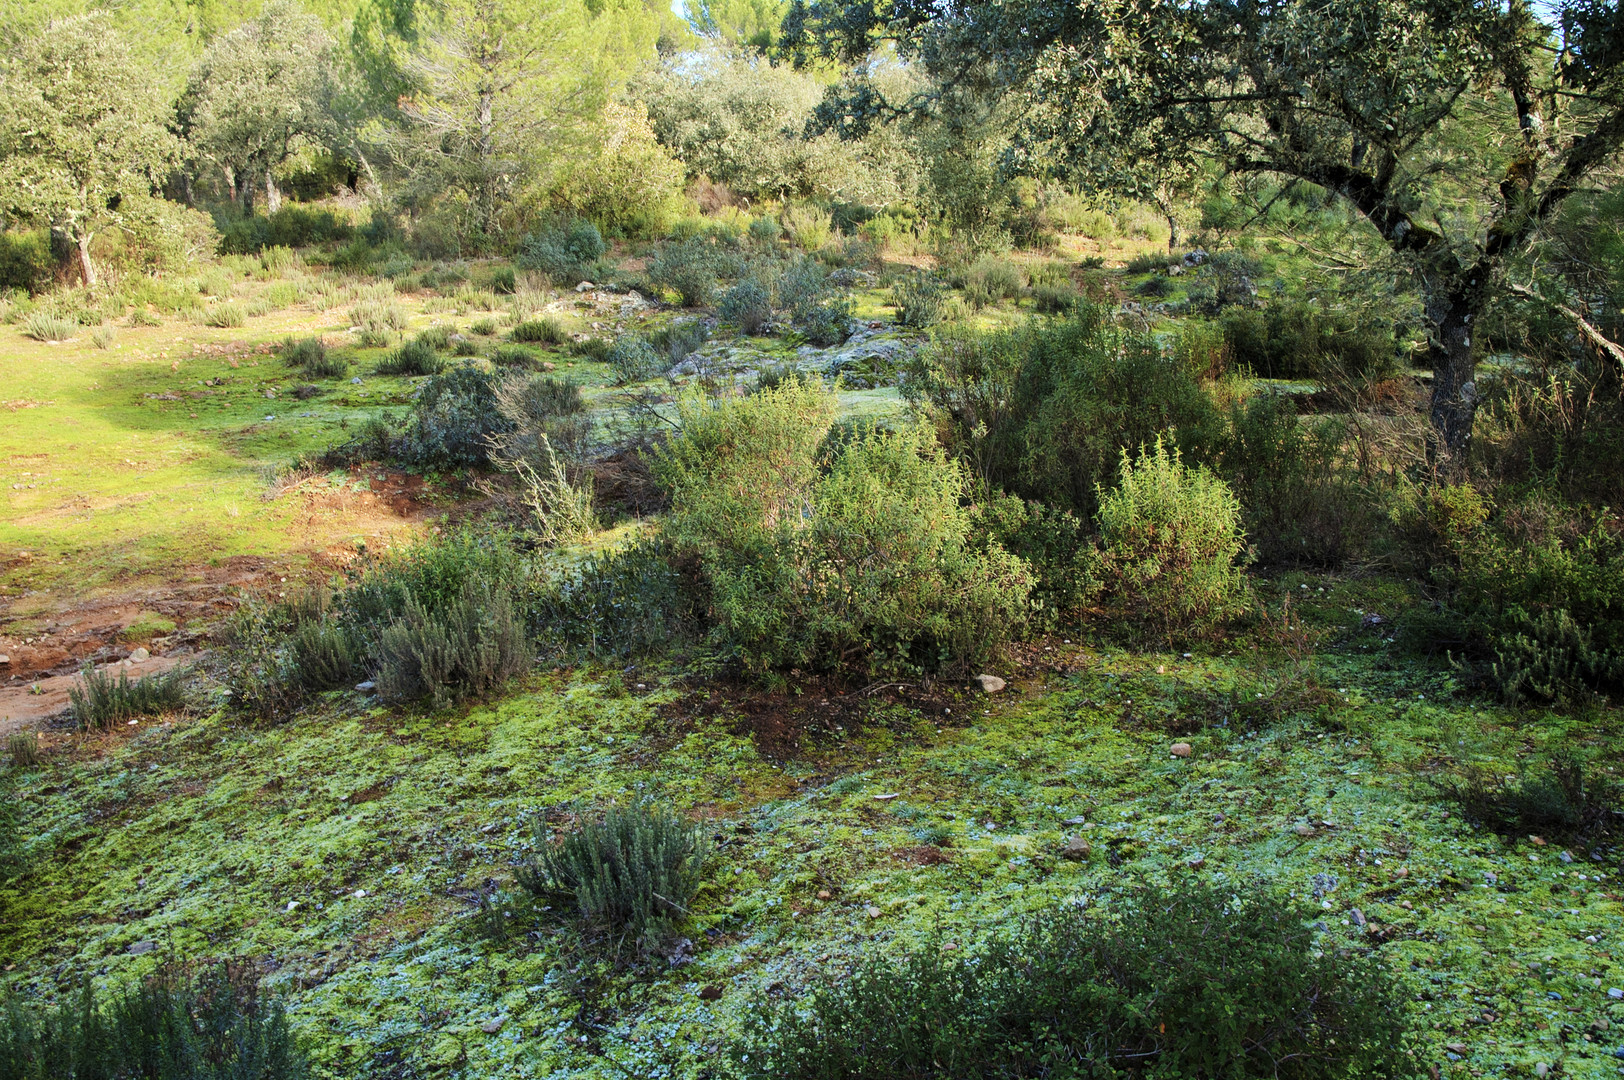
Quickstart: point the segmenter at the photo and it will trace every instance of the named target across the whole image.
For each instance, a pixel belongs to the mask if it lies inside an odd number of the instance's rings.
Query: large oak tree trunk
[[[97,281],[95,269],[90,253],[90,245],[93,234],[85,233],[78,236],[77,241],[78,260],[84,283],[88,286],[94,286]]]
[[[274,214],[281,208],[282,200],[282,195],[270,171],[268,169],[265,174],[266,202],[267,214]]]
[[[1455,275],[1423,275],[1422,290],[1429,342],[1428,353],[1432,376],[1430,459],[1439,473],[1457,479],[1465,469],[1479,396],[1476,387],[1474,335],[1486,299],[1488,272],[1478,265]]]

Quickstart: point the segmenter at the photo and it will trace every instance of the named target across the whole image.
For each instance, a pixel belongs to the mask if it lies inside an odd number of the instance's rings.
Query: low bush
[[[1073,284],[1045,284],[1033,287],[1032,296],[1034,309],[1043,314],[1067,314],[1081,301],[1081,294]]]
[[[272,247],[296,248],[325,243],[350,240],[354,233],[353,227],[330,211],[290,204],[267,216],[248,216],[223,219],[217,215],[216,226],[220,231],[219,252],[223,254],[251,254]]]
[[[39,735],[36,731],[28,730],[14,731],[7,739],[7,750],[12,762],[12,766],[17,769],[26,769],[35,767],[41,763]]]
[[[662,247],[649,266],[647,272],[648,281],[657,288],[669,289],[679,293],[683,306],[692,307],[709,305],[722,278],[736,276],[743,269],[737,258],[724,252],[714,243],[705,239],[695,238]]]
[[[490,336],[496,334],[499,328],[495,320],[488,318],[481,318],[469,323],[469,331],[474,334],[482,336]]]
[[[1559,753],[1534,767],[1521,762],[1516,778],[1501,777],[1472,766],[1455,775],[1432,780],[1435,796],[1459,809],[1466,820],[1509,838],[1539,835],[1544,837],[1585,839],[1614,831],[1620,822],[1617,785],[1587,772],[1584,762],[1570,753]]]
[[[450,347],[455,328],[451,325],[444,323],[436,323],[418,332],[416,340],[424,343],[437,350],[444,350]]]
[[[496,393],[500,376],[472,365],[453,368],[443,373],[431,375],[419,388],[407,425],[395,448],[398,457],[417,466],[452,467],[483,464],[488,458],[490,439],[509,431],[510,425],[498,410]]]
[[[821,347],[831,347],[845,342],[851,334],[853,307],[851,300],[845,297],[830,297],[808,311],[797,321],[796,326],[811,344]]]
[[[462,696],[491,694],[530,666],[535,656],[509,593],[503,582],[470,582],[451,604],[432,610],[415,595],[408,595],[403,613],[381,631],[377,645],[374,676],[380,696],[387,700],[404,701],[427,698],[435,708],[444,708]]]
[[[1502,697],[1513,704],[1531,700],[1549,703],[1564,703],[1588,698],[1599,691],[1624,689],[1624,655],[1597,643],[1592,627],[1578,623],[1566,609],[1548,610],[1534,617],[1519,608],[1508,613],[1507,625],[1492,637],[1491,645],[1495,658],[1489,668]]]
[[[718,309],[718,314],[721,319],[738,327],[741,332],[748,335],[756,335],[772,318],[771,296],[769,290],[757,280],[748,278],[733,286],[723,297]]]
[[[69,688],[70,710],[74,720],[82,730],[110,730],[116,725],[136,718],[152,716],[184,708],[190,703],[185,685],[186,672],[180,668],[131,680],[124,669],[116,677],[88,663],[81,672],[78,681]]]
[[[747,233],[752,242],[763,247],[769,248],[775,245],[783,234],[783,228],[777,220],[770,216],[761,216],[751,220]]]
[[[59,1006],[40,1008],[9,996],[0,1015],[0,1075],[12,1080],[299,1080],[311,1074],[306,1054],[290,1027],[280,1003],[262,994],[248,969],[221,964],[190,969],[170,961],[129,990],[99,993],[87,982]]]
[[[401,346],[380,360],[374,370],[379,375],[410,376],[433,376],[443,372],[447,366],[447,360],[438,353],[432,344],[420,339],[416,339]]]
[[[922,271],[914,271],[899,279],[891,288],[892,300],[898,324],[915,329],[926,329],[942,321],[945,312],[947,292],[943,283],[933,275]]]
[[[831,214],[817,207],[805,205],[791,205],[782,212],[782,225],[793,243],[805,253],[815,253],[829,244],[835,234]]]
[[[647,335],[647,341],[660,355],[660,361],[666,370],[683,361],[701,346],[710,337],[704,321],[697,319],[687,319],[667,323]]]
[[[1165,893],[1143,888],[1118,892],[1095,911],[1072,906],[1040,915],[996,937],[969,957],[932,941],[891,958],[870,954],[850,968],[818,978],[800,995],[783,1002],[758,1001],[732,1054],[740,1076],[765,1080],[833,1080],[839,1078],[972,1080],[1066,1076],[1209,1077],[1308,1080],[1409,1077],[1421,1071],[1403,989],[1378,961],[1317,942],[1306,913],[1255,889],[1185,884]]]
[[[659,804],[641,801],[625,807],[611,806],[600,821],[589,821],[554,843],[543,820],[536,823],[536,860],[516,874],[521,886],[537,896],[569,897],[583,925],[620,943],[656,944],[663,934],[688,920],[688,907],[702,882],[707,851],[699,830]]]
[[[591,336],[581,339],[572,341],[568,347],[570,355],[577,356],[595,362],[605,362],[610,355],[615,343],[611,338],[599,336]]]
[[[111,350],[115,345],[117,338],[117,332],[113,327],[106,325],[95,327],[91,336],[93,345],[99,350]]]
[[[563,571],[539,596],[537,618],[545,644],[568,657],[596,659],[641,657],[658,653],[686,632],[688,621],[680,575],[672,564],[669,545],[657,540],[640,540],[629,545],[596,553]]]
[[[518,262],[521,267],[546,274],[556,285],[572,285],[587,277],[589,267],[607,253],[607,246],[597,226],[588,221],[577,219],[558,224],[529,235],[522,242]]]
[[[377,299],[361,300],[353,305],[351,313],[352,322],[363,331],[398,332],[405,330],[408,324],[408,318],[404,310],[398,304],[388,300]]]
[[[1166,641],[1197,635],[1246,610],[1249,596],[1240,563],[1245,547],[1239,503],[1222,480],[1201,467],[1187,468],[1176,450],[1170,453],[1159,439],[1134,461],[1123,451],[1118,486],[1101,492],[1098,519],[1101,544],[1097,573],[1108,602],[1122,621],[1153,637]]]
[[[1373,381],[1397,374],[1400,350],[1390,327],[1359,319],[1355,313],[1340,311],[1326,312],[1305,303],[1276,304],[1264,310],[1242,308],[1227,310],[1221,321],[1233,363],[1266,378],[1316,378],[1332,375],[1346,375]]]
[[[961,470],[936,447],[933,434],[922,426],[887,432],[870,426],[838,445],[824,461],[817,456],[833,422],[833,402],[828,393],[797,380],[722,404],[689,397],[679,404],[681,434],[659,450],[654,471],[673,499],[665,529],[679,556],[695,556],[710,590],[713,640],[734,656],[746,670],[761,677],[781,669],[851,668],[871,674],[927,671],[985,661],[1013,631],[1025,609],[1030,582],[1024,563],[998,548],[973,545]]]
[[[648,341],[637,335],[625,334],[618,339],[605,358],[613,371],[619,384],[628,385],[657,377],[669,369],[661,356]]]
[[[0,229],[0,291],[17,290],[26,293],[43,292],[48,288],[56,267],[56,261],[51,255],[49,230],[45,228],[31,229]]]
[[[975,307],[979,308],[1020,297],[1025,287],[1025,278],[1020,268],[1008,261],[994,256],[981,256],[960,274],[960,284],[968,301]]]
[[[513,368],[530,368],[536,365],[539,356],[533,350],[516,345],[503,345],[493,350],[490,356],[491,363],[500,367]]]
[[[280,356],[284,363],[290,366],[303,368],[314,362],[319,363],[325,360],[327,353],[326,345],[320,337],[297,339],[290,337],[284,340],[280,352]]]
[[[539,318],[519,322],[511,332],[511,339],[516,342],[537,344],[566,344],[571,340],[568,329],[559,318],[551,316],[543,316]]]
[[[977,532],[1024,561],[1033,575],[1029,621],[1040,630],[1055,630],[1078,614],[1094,597],[1098,588],[1093,576],[1092,543],[1084,524],[1069,511],[1059,510],[1000,492],[993,492],[977,502],[975,523]]]

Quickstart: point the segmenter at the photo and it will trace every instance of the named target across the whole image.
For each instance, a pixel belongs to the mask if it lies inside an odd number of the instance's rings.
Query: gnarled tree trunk
[[[1430,457],[1435,469],[1444,476],[1457,479],[1465,470],[1475,414],[1479,399],[1475,378],[1476,349],[1474,343],[1477,322],[1486,304],[1489,270],[1481,263],[1453,273],[1423,273],[1421,287],[1428,338],[1428,358],[1432,374]]]

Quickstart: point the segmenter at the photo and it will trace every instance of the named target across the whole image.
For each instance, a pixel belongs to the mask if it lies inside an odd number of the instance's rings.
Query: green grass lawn
[[[285,727],[252,727],[218,716],[145,726],[14,777],[33,840],[33,869],[1,895],[0,947],[13,988],[49,994],[72,972],[125,981],[149,970],[163,953],[250,958],[290,1004],[327,1077],[391,1075],[700,1077],[755,995],[773,983],[792,988],[861,954],[942,940],[967,948],[1027,913],[1058,903],[1109,904],[1115,889],[1191,876],[1239,884],[1257,879],[1294,896],[1330,946],[1375,950],[1412,991],[1429,1058],[1449,1075],[1526,1076],[1542,1061],[1569,1075],[1616,1075],[1624,965],[1614,941],[1624,930],[1616,854],[1477,832],[1436,799],[1426,776],[1460,761],[1510,772],[1522,756],[1570,743],[1613,763],[1614,711],[1535,716],[1456,697],[1449,670],[1399,655],[1358,614],[1413,601],[1403,583],[1293,577],[1260,586],[1275,609],[1285,594],[1323,642],[1303,669],[1259,631],[1190,655],[1143,653],[1058,638],[1024,647],[1000,696],[950,688],[933,697],[831,699],[821,687],[770,702],[718,688],[684,691],[665,669],[541,674],[503,701],[448,714],[380,711],[342,693]],[[704,823],[715,850],[689,929],[692,963],[620,958],[581,943],[560,911],[526,919],[505,943],[475,932],[473,899],[525,857],[538,816],[562,828],[577,810],[652,793]],[[1258,727],[1223,718],[1259,700],[1282,715]],[[1089,841],[1086,858],[1066,857],[1072,836]]]

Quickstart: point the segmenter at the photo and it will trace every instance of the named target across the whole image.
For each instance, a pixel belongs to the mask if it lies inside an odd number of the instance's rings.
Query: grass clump
[[[78,334],[79,328],[78,322],[48,312],[36,311],[26,314],[22,321],[22,332],[27,336],[41,342],[53,342],[69,340]]]
[[[553,844],[544,821],[536,824],[537,859],[516,874],[521,886],[536,896],[569,897],[583,926],[621,943],[631,941],[651,944],[688,917],[688,907],[702,882],[707,851],[699,830],[660,804],[642,800],[627,807],[611,806],[600,821],[588,822]]]
[[[233,303],[214,305],[207,309],[202,318],[204,325],[216,328],[242,328],[246,322],[246,313],[242,307]]]
[[[7,748],[14,768],[21,769],[33,768],[39,764],[41,760],[38,732],[25,730],[11,733],[7,741]]]
[[[1379,964],[1318,944],[1303,915],[1279,899],[1254,891],[1184,884],[1167,893],[1142,888],[1114,898],[1095,913],[1068,906],[997,937],[976,957],[942,950],[939,941],[895,958],[868,958],[846,971],[820,979],[800,998],[751,1010],[734,1055],[742,1077],[802,1080],[858,1076],[875,1079],[1090,1076],[1271,1078],[1281,1080],[1411,1076],[1418,1073],[1401,989]]]
[[[469,581],[460,596],[439,610],[432,610],[414,595],[408,595],[403,613],[383,630],[377,646],[375,678],[379,695],[386,700],[405,701],[427,698],[435,708],[444,708],[463,696],[488,694],[528,668],[535,656],[504,582]]]
[[[939,279],[929,273],[915,271],[898,280],[892,287],[892,301],[898,324],[915,329],[925,329],[942,321],[946,308],[947,295],[945,287]]]
[[[98,993],[89,983],[59,1006],[33,1009],[12,996],[0,1013],[0,1075],[10,1080],[63,1080],[67,1078],[110,1080],[301,1080],[309,1075],[308,1061],[279,1003],[262,995],[247,970],[222,964],[193,971],[170,962],[136,986],[123,992]]]
[[[116,331],[112,326],[104,325],[95,328],[92,332],[92,343],[98,350],[112,350],[118,337]]]
[[[375,370],[379,375],[416,376],[426,376],[437,375],[446,369],[447,361],[431,344],[419,338],[403,345],[389,354],[379,362]]]
[[[606,359],[616,377],[617,382],[623,385],[645,381],[663,374],[668,368],[656,348],[641,336],[627,334],[620,337],[609,352]]]
[[[127,671],[121,670],[116,677],[87,663],[76,683],[69,688],[70,708],[73,718],[82,730],[109,730],[121,722],[183,708],[189,703],[184,683],[185,673],[179,668],[134,680],[130,679]]]
[[[281,352],[282,360],[290,366],[301,368],[310,378],[334,378],[343,376],[348,370],[348,361],[330,353],[322,339],[317,336],[296,340],[292,338],[285,339]]]
[[[562,321],[552,316],[543,316],[539,318],[519,322],[513,329],[510,336],[514,342],[537,344],[567,344],[570,339],[569,332]]]

